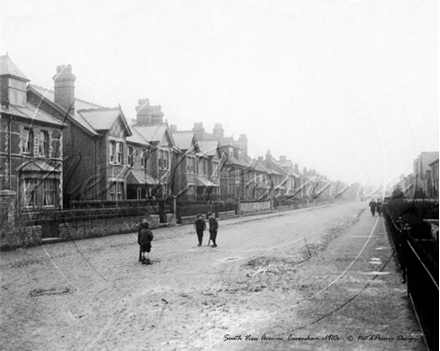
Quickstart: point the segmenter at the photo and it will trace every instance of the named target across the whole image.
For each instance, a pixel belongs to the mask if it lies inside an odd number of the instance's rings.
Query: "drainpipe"
[[[8,129],[8,135],[9,133],[8,142],[8,149],[9,167],[9,189],[12,190],[12,178],[11,180],[12,174],[12,166],[11,162],[12,162],[11,137],[12,131],[11,127],[12,121],[12,115],[9,120]]]
[[[94,141],[94,155],[95,173],[95,178],[94,195],[94,200],[97,200],[97,178],[97,157],[97,139],[95,136]],[[99,181],[98,179],[98,183],[99,185]]]

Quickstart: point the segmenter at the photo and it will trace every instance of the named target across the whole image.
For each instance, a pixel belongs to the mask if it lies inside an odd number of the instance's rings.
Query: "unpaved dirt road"
[[[376,219],[366,217],[366,203],[346,203],[335,205],[223,221],[219,221],[218,248],[207,247],[208,235],[205,231],[204,247],[197,247],[197,238],[191,225],[154,230],[154,238],[151,256],[154,265],[146,266],[138,262],[138,247],[135,234],[122,235],[48,245],[1,254],[1,347],[5,350],[35,351],[54,350],[191,350],[299,349],[304,350],[328,349],[325,343],[318,347],[313,344],[259,344],[225,339],[240,335],[243,340],[247,334],[259,338],[263,335],[288,337],[290,331],[312,318],[307,309],[313,314],[313,304],[305,309],[290,310],[292,306],[318,293],[325,298],[327,282],[325,255],[335,241],[345,242],[344,236],[355,228],[364,233],[353,245],[353,252],[346,251],[330,256],[333,263],[339,259],[341,273],[347,267],[360,250],[376,223]],[[361,217],[364,221],[361,228],[359,222]],[[310,326],[305,336],[315,327]],[[406,346],[401,349],[417,349]],[[294,336],[302,335],[298,330]],[[361,350],[370,348],[351,348]]]

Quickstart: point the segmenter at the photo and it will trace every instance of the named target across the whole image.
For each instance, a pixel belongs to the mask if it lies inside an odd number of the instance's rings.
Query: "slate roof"
[[[219,142],[222,146],[231,145],[233,146],[234,145],[234,141],[232,137],[225,137],[223,138],[219,138]]]
[[[135,184],[140,185],[144,184],[151,185],[156,185],[158,184],[158,180],[147,174],[143,171],[135,170],[130,170],[128,173],[126,180],[127,184]]]
[[[200,175],[196,175],[197,183],[198,186],[209,187],[217,187],[220,186],[210,181],[205,177]]]
[[[89,132],[94,135],[98,135],[97,131],[110,129],[120,115],[129,135],[133,132],[129,127],[120,107],[111,108],[107,108],[90,102],[75,98],[74,105],[75,108],[73,117],[77,123],[78,123]],[[51,102],[55,104],[55,92],[35,85],[29,85],[34,91]],[[68,113],[62,106],[56,105],[59,108]]]
[[[286,168],[292,168],[293,166],[293,162],[291,160],[287,160],[284,162],[283,163],[280,159],[279,161],[277,161],[281,167]]]
[[[81,110],[76,111],[97,131],[110,129],[121,114],[120,108],[94,108],[96,109]]]
[[[278,161],[273,158],[271,160],[271,165],[272,165],[271,169],[275,172],[279,174],[285,175],[288,174],[288,171],[287,171],[282,167]]]
[[[149,146],[149,142],[144,138],[141,135],[136,129],[137,128],[130,128],[132,133],[132,135],[127,137],[126,139],[128,143],[133,143],[142,145]]]
[[[294,176],[293,177],[297,178],[301,178],[302,176],[302,175],[292,170],[290,173]]]
[[[9,57],[8,55],[3,55],[1,56],[0,57],[0,75],[8,75],[23,81],[29,81],[29,80],[22,72],[12,61]]]
[[[75,99],[75,109],[78,110],[97,108],[103,108],[105,107],[97,104],[96,104],[83,100],[76,98]],[[52,102],[55,102],[55,94],[53,90],[46,89],[33,84],[30,84],[34,89],[46,98]]]
[[[145,126],[135,126],[137,125],[132,126],[132,129],[136,129],[139,134],[145,139],[150,142],[153,141],[162,141],[168,129],[168,127],[166,123],[164,123],[159,125]],[[172,134],[170,131],[169,135],[173,143],[174,143],[174,139]]]
[[[9,109],[4,109],[0,106],[0,112],[27,119],[29,120],[29,123],[33,123],[34,121],[39,122],[46,123],[60,127],[65,125],[62,122],[30,104],[26,104],[26,106],[9,105]]]
[[[205,155],[206,156],[215,156],[216,152],[217,152],[218,142],[217,140],[201,140],[203,141],[199,141],[198,143],[201,153]]]
[[[73,118],[77,123],[91,134],[94,135],[99,135],[89,123],[78,113],[78,109],[102,108],[102,106],[96,105],[79,99],[75,99],[75,112]],[[55,104],[54,93],[53,91],[34,85],[29,84],[27,88],[32,90],[38,94],[52,103]],[[60,105],[56,104],[56,106],[67,114],[67,111]]]
[[[172,135],[177,147],[182,150],[187,150],[191,148],[194,137],[194,133],[191,131],[176,131],[178,132],[173,132]]]

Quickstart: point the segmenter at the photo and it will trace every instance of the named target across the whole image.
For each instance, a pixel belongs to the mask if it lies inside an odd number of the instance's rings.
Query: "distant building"
[[[166,198],[175,194],[181,188],[180,183],[181,170],[176,165],[180,152],[177,146],[168,123],[163,121],[164,114],[160,105],[150,105],[149,99],[140,99],[136,108],[136,119],[131,122],[131,128],[149,144],[150,148],[147,152],[146,163],[144,162],[143,168],[144,173],[150,176],[150,179],[145,179],[144,186],[150,189],[148,195],[157,199],[162,198]],[[149,183],[157,182],[157,185],[152,186]],[[129,144],[135,140],[128,138]]]
[[[429,164],[429,165],[431,169],[431,190],[429,195],[432,199],[433,198],[439,199],[439,160],[437,157],[437,159]]]
[[[173,136],[176,141],[176,145],[180,149],[181,153],[177,162],[181,168],[181,175],[182,183],[180,189],[189,200],[198,198],[205,199],[214,198],[213,195],[219,195],[220,179],[220,152],[218,146],[218,141],[214,140],[207,140],[202,136],[203,140],[199,141],[194,131],[177,131],[177,127],[173,125],[171,128]]]
[[[414,160],[413,165],[414,188],[415,196],[418,197],[427,197],[431,192],[431,184],[430,180],[431,176],[431,171],[430,164],[439,158],[439,154],[438,150],[433,152],[423,152]]]

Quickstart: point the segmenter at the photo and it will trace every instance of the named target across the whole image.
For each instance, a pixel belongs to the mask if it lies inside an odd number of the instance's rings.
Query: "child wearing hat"
[[[150,257],[149,259],[149,254],[151,250],[151,242],[154,238],[153,234],[149,228],[149,222],[144,218],[142,218],[140,224],[140,228],[138,234],[138,244],[140,245],[139,254],[139,261],[143,264],[151,264]],[[145,257],[145,252],[147,253],[147,257]]]
[[[215,217],[213,213],[209,213],[209,223],[210,241],[211,239],[213,243],[212,247],[217,247],[216,240],[218,228],[218,222]]]
[[[198,239],[198,245],[199,247],[202,245],[203,235],[204,230],[206,230],[206,224],[204,220],[203,219],[201,214],[198,214],[194,223],[194,226],[196,230]]]

